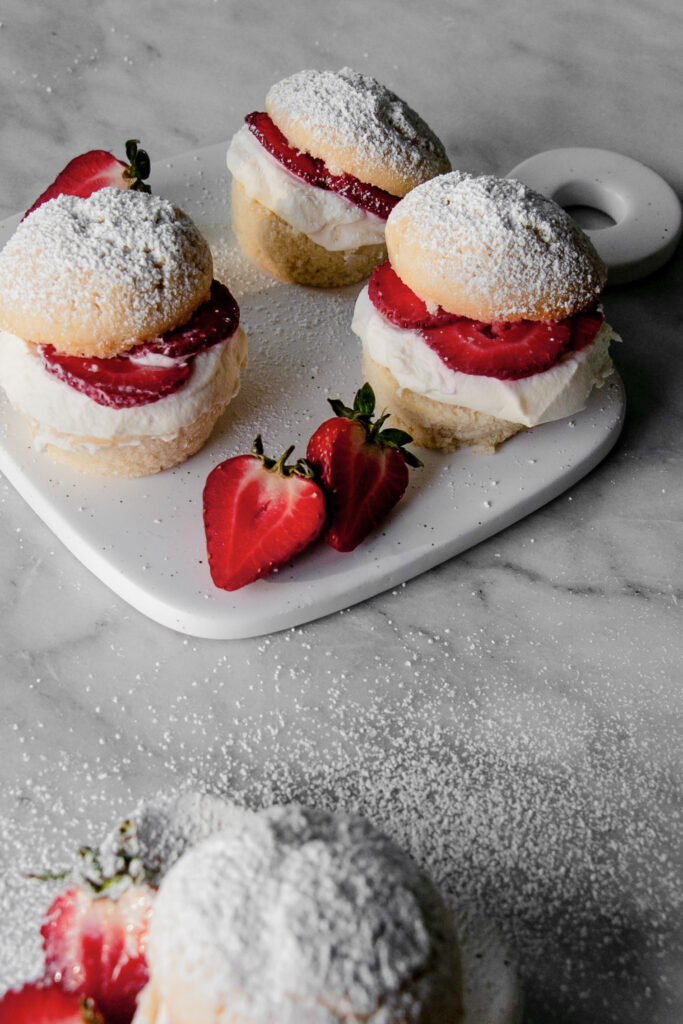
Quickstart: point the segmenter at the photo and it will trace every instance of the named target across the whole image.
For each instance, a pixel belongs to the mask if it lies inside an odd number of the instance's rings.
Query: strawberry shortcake
[[[214,280],[210,248],[190,218],[166,199],[129,189],[105,186],[85,198],[63,193],[42,203],[24,219],[0,254],[0,382],[13,406],[27,418],[36,448],[80,471],[104,475],[132,477],[154,473],[182,462],[204,445],[216,421],[238,389],[241,369],[246,365],[247,341],[239,322],[239,309],[227,287]]]
[[[133,1024],[341,1024],[358,1020],[371,1024],[458,1024],[462,1014],[459,951],[450,914],[433,884],[405,853],[362,818],[292,805],[256,812],[242,811],[226,829],[184,853],[160,884],[150,925],[147,952],[150,980],[140,996]]]
[[[357,299],[352,327],[363,343],[363,373],[375,390],[379,403],[391,409],[394,422],[408,430],[418,445],[446,450],[473,445],[489,451],[522,429],[570,416],[583,409],[593,388],[600,387],[614,369],[609,354],[609,342],[617,337],[606,322],[598,302],[607,271],[589,239],[561,207],[515,180],[454,172],[420,185],[397,205],[388,218],[386,233],[389,260],[377,268]]]
[[[266,96],[266,112],[252,112],[230,143],[226,160],[233,177],[232,216],[236,237],[247,254],[272,274],[286,281],[322,287],[340,286],[362,280],[386,255],[384,233],[387,217],[400,198],[417,185],[451,168],[441,142],[414,110],[375,79],[344,67],[340,72],[304,70],[273,85]]]

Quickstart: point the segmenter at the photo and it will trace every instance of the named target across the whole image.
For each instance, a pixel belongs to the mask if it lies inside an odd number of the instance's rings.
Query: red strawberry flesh
[[[380,447],[367,441],[366,431],[360,423],[339,416],[324,422],[310,439],[307,450],[307,459],[318,472],[325,492],[328,509],[328,519],[324,535],[325,541],[339,551],[349,551],[355,548],[377,525],[401,498],[408,484],[409,472],[404,457],[398,449]]]
[[[512,380],[526,377],[552,368],[567,354],[578,351],[593,341],[605,317],[597,306],[557,322],[527,321],[485,323],[439,310],[430,315],[425,303],[401,281],[387,262],[373,272],[369,285],[369,297],[380,314],[397,326],[419,331],[425,341],[451,369],[465,373]]]
[[[191,376],[193,359],[200,352],[232,336],[239,323],[239,308],[229,290],[219,282],[213,281],[209,300],[200,306],[186,324],[169,332],[162,337],[137,346],[122,355],[107,359],[71,356],[59,352],[50,345],[40,346],[38,350],[48,371],[62,381],[101,405],[116,408],[128,408],[158,401],[182,387]],[[158,366],[153,360],[155,356],[161,356],[174,361]]]
[[[57,898],[48,910],[41,929],[44,945],[47,976],[67,992],[93,999],[108,1024],[129,1024],[135,1012],[137,995],[147,982],[148,976],[145,954],[147,929],[154,893],[146,887],[131,888],[115,900],[105,897],[94,898],[81,887],[68,890]]]
[[[382,189],[362,181],[350,174],[335,175],[330,172],[322,159],[314,157],[291,146],[284,135],[266,112],[254,112],[246,116],[245,120],[250,130],[269,153],[291,172],[313,186],[338,193],[359,207],[385,220],[398,202],[399,198]]]
[[[61,194],[67,194],[85,198],[100,189],[109,186],[128,188],[133,183],[122,175],[128,166],[107,151],[101,150],[93,150],[76,157],[67,164],[54,181],[39,197],[24,216],[27,216],[44,203]]]
[[[261,459],[256,455],[245,454],[225,461],[213,469],[207,479],[202,498],[210,572],[215,585],[229,591],[236,590],[260,578],[288,561],[315,540],[322,529],[325,516],[325,505],[321,489],[314,481],[295,474],[287,476],[265,468]]]
[[[66,992],[56,985],[41,982],[25,984],[21,989],[8,991],[0,1000],[0,1024],[97,1024],[103,1020],[89,1001],[85,1001],[80,994]]]
[[[604,319],[604,315],[595,308],[557,322],[536,322],[528,321],[483,323],[463,318],[447,327],[426,329],[420,332],[427,343],[451,369],[466,373],[512,380],[524,378],[550,369],[561,361],[563,357],[584,347],[593,341]]]
[[[460,317],[440,309],[430,314],[424,301],[401,281],[388,260],[374,269],[368,284],[369,296],[373,304],[383,316],[397,326],[406,329],[418,329],[442,326],[457,321]]]

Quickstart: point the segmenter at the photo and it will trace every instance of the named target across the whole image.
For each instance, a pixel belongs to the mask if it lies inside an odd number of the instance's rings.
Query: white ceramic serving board
[[[255,435],[261,432],[267,454],[277,455],[296,442],[295,458],[304,455],[308,437],[332,413],[325,399],[340,397],[349,405],[360,383],[360,343],[349,327],[358,286],[325,292],[280,284],[252,266],[236,247],[229,228],[229,182],[224,160],[226,144],[219,144],[152,166],[152,190],[169,197],[192,216],[213,245],[217,274],[231,287],[240,304],[243,324],[249,337],[250,363],[237,398],[232,402],[204,450],[178,468],[133,481],[81,476],[33,451],[27,426],[1,396],[4,429],[0,438],[0,469],[52,531],[95,575],[139,611],[171,629],[199,637],[225,639],[255,636],[302,624],[365,599],[408,580],[509,526],[572,486],[602,460],[618,438],[626,403],[618,374],[592,395],[587,408],[576,417],[538,427],[508,440],[493,457],[467,451],[446,455],[420,451],[425,467],[412,472],[408,492],[379,530],[351,553],[339,554],[320,541],[282,570],[233,594],[214,588],[208,571],[202,516],[202,490],[209,471],[221,460],[249,450]],[[10,236],[20,217],[0,223],[0,246]]]

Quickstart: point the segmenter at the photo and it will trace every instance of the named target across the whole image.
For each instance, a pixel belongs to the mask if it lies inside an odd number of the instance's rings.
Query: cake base
[[[350,250],[334,251],[328,250],[314,242],[306,235],[297,231],[277,215],[249,196],[239,182],[232,181],[232,226],[240,246],[248,256],[270,273],[286,282],[322,288],[339,287],[359,282],[367,278],[377,264],[387,258],[384,244],[363,246]]]
[[[373,360],[364,348],[362,361],[364,379],[370,383],[375,393],[377,408],[390,410],[391,425],[399,427],[411,434],[415,445],[443,451],[454,451],[462,447],[475,447],[481,452],[492,453],[505,440],[525,429],[523,425],[504,420],[461,406],[436,401],[401,387],[391,371]]]

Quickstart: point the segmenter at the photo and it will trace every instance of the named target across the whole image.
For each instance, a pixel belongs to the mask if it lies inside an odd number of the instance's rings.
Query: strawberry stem
[[[352,409],[348,407],[339,399],[327,399],[336,416],[360,423],[364,428],[367,442],[382,447],[394,448],[400,451],[408,465],[414,468],[421,467],[422,463],[415,455],[403,446],[412,442],[412,436],[406,432],[395,428],[381,429],[391,413],[385,410],[373,423],[373,416],[375,408],[375,394],[370,384],[366,381],[355,395]]]
[[[78,850],[80,861],[78,868],[57,873],[29,874],[25,876],[29,879],[43,881],[60,881],[66,879],[76,879],[80,885],[88,888],[94,896],[134,884],[142,884],[147,881],[147,870],[140,857],[136,827],[133,821],[126,820],[118,828],[117,842],[113,852],[112,868],[108,872],[102,863],[100,850],[89,846],[83,846]]]
[[[275,465],[274,469],[284,475],[286,475],[285,471],[286,467],[286,460],[291,454],[294,449],[295,445],[290,445],[282,455]]]
[[[139,140],[134,139],[126,140],[126,155],[130,165],[123,172],[123,177],[130,179],[134,179],[130,189],[149,193],[151,192],[151,188],[144,180],[149,177],[151,169],[150,159],[146,151],[139,148]]]
[[[313,467],[303,458],[299,458],[294,465],[287,465],[287,460],[296,446],[291,444],[278,460],[268,457],[264,453],[261,435],[257,435],[251,447],[251,453],[260,459],[264,468],[286,477],[296,475],[308,479],[313,479],[315,475]]]
[[[34,880],[44,882],[61,881],[70,877],[71,871],[67,870],[62,872],[47,872],[39,874],[33,873],[27,873],[21,876],[29,880]]]

